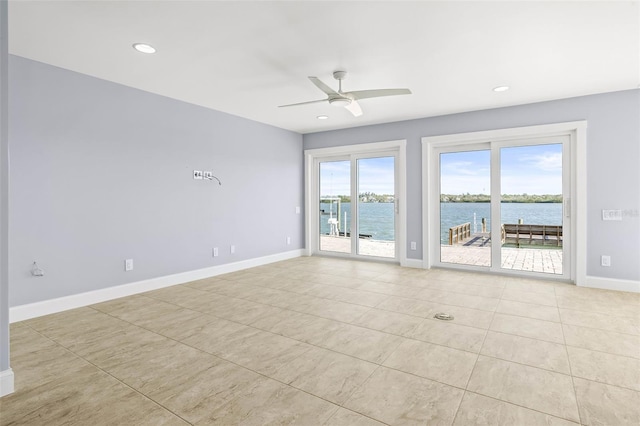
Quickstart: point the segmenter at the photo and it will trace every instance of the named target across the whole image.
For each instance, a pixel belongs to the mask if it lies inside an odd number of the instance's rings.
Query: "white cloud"
[[[358,181],[360,185],[359,192],[372,192],[378,194],[393,194],[395,178],[394,173],[393,160],[388,158],[374,159],[363,159],[358,161],[359,171]],[[350,182],[351,176],[350,161],[338,161],[334,162],[321,162],[320,189],[321,196],[350,195],[351,187]]]
[[[473,194],[488,194],[490,190],[490,179],[488,175],[479,177],[475,176],[446,175],[448,176],[442,176],[441,183],[441,193],[446,194],[464,194],[468,193]]]
[[[441,169],[441,174],[449,176],[452,175],[457,175],[480,176],[489,174],[489,165],[480,165],[476,162],[466,161],[456,161],[452,162],[443,163]]]
[[[521,162],[525,164],[526,167],[530,167],[534,169],[545,171],[553,171],[562,172],[562,152],[546,152],[537,155],[525,156],[521,157]]]

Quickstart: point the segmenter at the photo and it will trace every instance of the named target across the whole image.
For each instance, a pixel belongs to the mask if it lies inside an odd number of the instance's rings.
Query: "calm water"
[[[535,224],[562,225],[562,203],[501,203],[501,223],[518,223],[518,219],[523,219],[525,224]],[[441,203],[441,242],[447,244],[449,228],[463,223],[470,222],[472,232],[474,232],[474,213],[476,213],[477,231],[481,232],[481,219],[486,217],[487,231],[491,231],[490,208],[490,203]]]
[[[539,224],[562,225],[562,203],[502,203],[502,223],[518,223],[518,219],[523,219],[525,224]],[[394,240],[394,203],[360,203],[360,234],[371,234],[373,239],[384,240]],[[474,212],[476,215],[478,233],[481,229],[481,218],[486,218],[487,228],[490,232],[490,203],[441,203],[441,243],[448,243],[448,228],[467,222],[471,222],[472,232],[474,228]],[[351,222],[351,208],[350,203],[341,203],[341,231],[343,231],[344,214],[347,213],[347,223]],[[330,215],[321,215],[321,233],[325,234],[329,232],[328,220]],[[320,207],[328,213],[330,209],[330,203],[322,203]],[[335,218],[337,205],[333,204],[333,213]]]
[[[360,234],[371,234],[373,239],[392,241],[394,240],[394,203],[360,203]],[[344,231],[344,214],[347,213],[347,225],[351,220],[351,207],[350,203],[341,203],[340,210],[340,232]],[[321,217],[321,233],[325,234],[329,233],[328,219],[331,218],[329,214],[323,214]],[[328,213],[330,211],[330,203],[321,203],[321,209]],[[333,204],[333,217],[336,217],[337,204]],[[350,232],[349,224],[346,231]]]

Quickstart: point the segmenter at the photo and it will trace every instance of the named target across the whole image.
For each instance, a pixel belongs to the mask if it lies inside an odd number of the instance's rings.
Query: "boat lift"
[[[328,220],[329,228],[329,235],[334,236],[340,236],[340,231],[341,225],[340,221],[341,205],[341,201],[339,197],[325,197],[320,199],[320,203],[329,203],[329,212],[327,212],[323,209],[320,209],[320,215],[328,215],[330,216]],[[344,223],[346,226],[346,211],[345,213]],[[334,205],[338,206],[334,214]]]

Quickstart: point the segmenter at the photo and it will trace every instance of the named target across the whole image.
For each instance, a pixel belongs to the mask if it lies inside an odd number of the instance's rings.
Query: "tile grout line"
[[[253,302],[263,305],[311,316],[318,318],[337,322],[342,324],[354,326],[389,335],[443,347],[475,354],[480,354],[481,349],[477,353],[463,349],[457,348],[443,344],[411,337],[404,335],[391,333],[362,325],[358,325],[351,323],[321,316],[301,311],[297,311],[273,305],[263,304],[259,302]],[[251,327],[261,331],[269,332],[269,333],[321,348],[340,354],[352,357],[362,361],[376,363],[366,359],[360,358],[322,346],[315,345],[301,340],[295,339],[285,335],[276,333],[268,330],[253,326],[253,321],[248,324],[239,322],[235,320],[231,320],[227,318],[217,316],[203,311],[199,311],[169,302],[162,299],[158,299],[152,296],[147,296],[143,294],[142,296],[152,298],[161,302],[172,304],[191,311],[196,312],[245,326]],[[531,367],[560,374],[567,375],[566,373],[538,366],[534,366],[511,360],[509,360],[487,355],[482,355],[492,358],[513,363],[527,367]],[[525,338],[553,344],[563,344],[556,342],[537,338],[499,331],[495,331],[495,332],[512,336]],[[470,327],[485,331],[485,340],[489,331],[494,331],[489,328],[486,329],[459,324],[455,324],[459,326]],[[438,322],[428,317],[420,317],[411,315],[412,317],[430,321]],[[238,300],[248,300],[239,297],[227,296],[222,294],[220,295]],[[606,384],[624,389],[630,389],[628,388],[597,381],[596,382]],[[554,321],[538,320],[551,323],[563,325],[562,324]],[[600,352],[611,355],[624,356],[601,351],[593,351],[596,352]],[[201,290],[210,293],[220,294],[213,291]],[[388,311],[383,309],[378,309],[387,312],[398,313],[394,311]],[[372,309],[377,309],[379,308],[371,308],[362,315],[364,315]],[[526,319],[539,320],[533,318],[521,317]],[[626,357],[629,358],[635,359],[632,357]],[[186,284],[188,287],[192,288]]]
[[[310,392],[303,389],[282,381],[276,378],[243,365],[231,360],[204,350],[166,335],[161,334],[161,333],[136,324],[109,314],[96,310],[96,311],[128,323],[133,326],[158,335],[175,342],[186,346],[203,353],[233,364],[240,368],[250,371],[267,379],[276,381],[284,385],[300,391],[312,396],[326,401],[340,408],[344,408],[351,411],[355,411],[343,406],[358,388],[354,389],[352,392],[342,405]],[[359,387],[366,383],[373,374],[376,371],[381,367],[383,367],[391,369],[423,379],[431,380],[436,382],[436,380],[426,378],[389,367],[384,366],[380,363],[370,361],[330,349],[310,343],[301,341],[284,336],[264,330],[255,327],[247,326],[257,330],[262,331],[281,337],[296,341],[315,348],[324,350],[371,364],[375,365],[376,367],[372,372]],[[312,348],[310,348],[296,357],[293,360],[300,358]],[[70,353],[84,360],[84,358],[68,349],[66,348]],[[445,383],[438,382],[448,386],[453,386]],[[380,420],[374,419],[374,420],[382,422]],[[229,401],[229,402],[233,401],[235,398]],[[227,405],[226,402],[223,406]],[[241,325],[247,325],[238,323]],[[372,418],[371,417],[364,415],[367,417]],[[101,368],[96,366],[96,368]],[[285,366],[280,367],[284,368]]]
[[[152,299],[179,307],[183,309],[202,314],[241,325],[253,328],[257,330],[265,332],[282,337],[330,351],[339,354],[347,356],[366,362],[377,364],[377,363],[367,359],[359,358],[355,356],[322,346],[320,346],[286,336],[287,335],[280,334],[253,326],[252,323],[247,324],[214,315],[207,312],[197,310],[186,307],[147,295],[148,294],[140,294],[126,297],[135,297],[139,296]],[[479,355],[481,350],[481,348],[477,353],[463,349],[457,348],[434,342],[420,339],[403,335],[395,334],[376,329],[375,329],[360,325],[356,325],[346,322],[319,316],[315,314],[291,310],[287,308],[283,308],[276,306],[264,304],[259,302],[254,302],[266,306],[271,306],[279,309],[288,310],[292,312],[300,313],[322,319],[338,322],[346,325],[350,325],[389,335],[429,344],[455,350],[462,351]],[[537,368],[543,370],[565,375],[567,374],[558,371],[522,363],[517,361],[509,360],[487,355],[482,355],[492,358],[513,363],[527,367]],[[101,313],[106,314],[135,326],[163,336],[168,337],[154,331],[122,319],[111,314],[98,310],[92,305],[88,306]],[[501,331],[499,333],[536,340],[543,342],[555,344],[559,344],[559,343],[510,333],[506,333]],[[595,381],[597,382],[624,389],[635,390],[603,382]],[[485,336],[483,340],[483,345],[490,329],[476,328],[485,331]],[[437,322],[429,318],[415,316],[415,318],[420,318],[424,321],[427,320]],[[248,300],[246,299],[223,295],[223,296],[239,300]],[[611,355],[624,356],[600,351],[593,351],[596,352],[600,352]],[[214,292],[204,290],[200,290],[209,293],[219,294]],[[438,382],[451,386],[453,385],[442,382]],[[408,374],[412,374],[401,370],[397,370]],[[188,286],[186,282],[184,285],[193,289],[193,287]],[[472,326],[460,325],[464,327],[470,327]],[[384,311],[398,313],[394,311]],[[555,323],[556,322],[548,321],[547,322]],[[635,359],[632,357],[626,357],[628,358]],[[385,359],[392,355],[390,354]],[[439,381],[432,379],[428,379],[430,380]],[[417,377],[423,377],[421,376],[416,376]],[[181,343],[180,341],[176,341]]]
[[[254,372],[259,375],[281,383],[292,388],[297,389],[303,392],[318,398],[326,401],[334,405],[344,408],[344,404],[340,405],[327,400],[323,398],[300,389],[290,385],[268,376],[265,374],[257,372],[241,365],[225,359],[218,356],[194,347],[173,338],[166,336],[159,332],[153,331],[129,321],[117,317],[109,313],[103,312],[90,306],[91,308],[100,313],[108,315],[121,321],[127,322],[129,324],[135,326],[166,338],[177,342],[193,348],[199,351],[210,355],[217,358],[223,359],[227,362],[229,362],[241,368]],[[303,342],[297,339],[293,339],[289,337],[256,327],[251,324],[257,320],[253,320],[250,324],[242,323],[232,320],[227,319],[223,317],[219,317],[208,313],[197,310],[192,309],[160,299],[157,299],[151,296],[146,296],[144,297],[151,299],[159,301],[163,303],[167,303],[178,307],[185,310],[202,314],[215,318],[219,318],[225,321],[231,322],[262,331],[267,332],[274,335],[280,336],[300,342],[312,346],[316,347],[345,356],[360,360],[359,358],[330,349],[305,342]],[[402,372],[402,373],[411,375],[421,379],[424,379],[438,383],[443,383],[435,380],[399,370],[381,365],[399,348],[400,342],[397,347],[385,357],[386,358],[378,363],[373,363],[377,365],[373,371],[361,385],[359,385],[360,387],[369,381],[372,375],[382,367],[383,367]],[[74,355],[84,360],[99,370],[112,377],[124,384],[138,393],[142,394],[149,399],[146,395],[134,389],[130,386],[116,378],[99,367],[84,358],[81,357],[60,344],[56,341],[46,336],[40,332],[34,329],[30,325],[26,325],[31,329],[40,335],[44,337],[58,345]],[[488,329],[484,329],[484,338],[479,351],[476,355],[476,361],[467,381],[467,383],[463,392],[463,399],[466,392],[475,393],[466,389],[473,373],[480,355],[480,352],[484,346],[488,333],[493,322],[495,317],[496,309],[492,313],[492,319]],[[334,322],[350,325],[357,327],[361,327],[364,329],[368,329],[382,333],[387,334],[394,336],[398,336],[405,339],[418,341],[425,342],[418,339],[407,337],[403,335],[391,333],[359,325],[355,325],[352,323],[358,319],[351,322],[340,321],[333,319],[328,319],[331,321],[336,321]],[[253,300],[230,296],[227,296],[223,294],[223,296],[235,299],[241,300],[245,300],[266,306],[274,306],[272,305],[266,304],[259,302],[254,302]],[[426,342],[433,345],[446,347],[450,349],[462,350],[448,346],[430,342]],[[325,319],[327,318],[314,314],[310,314],[306,312],[300,312],[303,314],[319,318]],[[325,300],[336,301],[342,303],[351,304],[359,306],[363,306],[364,305],[359,305],[348,302],[338,301],[340,300],[330,299],[326,298]],[[568,358],[568,350],[567,352],[568,345],[566,345],[566,340],[564,334],[564,329],[563,332],[563,338],[565,349]],[[354,393],[357,391],[358,387],[356,387],[345,401],[345,403],[350,400]],[[300,311],[295,311],[288,308],[283,308],[275,305],[276,308],[281,309],[292,312],[298,312]],[[375,307],[365,306],[369,308],[366,312],[362,314],[359,318],[364,315],[372,309],[376,309]],[[254,285],[246,283],[241,283],[238,281],[225,280],[231,283],[236,283]],[[456,417],[460,411],[461,402],[460,402],[456,411]],[[575,388],[575,384],[573,381],[573,374],[571,371],[570,375],[572,378],[572,382],[574,385],[574,394],[576,393]],[[493,398],[499,401],[517,406],[519,405]],[[339,410],[339,407],[331,416],[329,420],[334,417]],[[420,320],[425,321],[430,318],[420,317],[415,317],[422,319]],[[296,357],[296,359],[304,355],[307,351],[306,351]],[[523,407],[523,408],[534,411],[538,411],[527,407]],[[320,299],[325,299],[317,296],[309,296]],[[547,413],[543,414],[554,417],[558,417]],[[457,387],[445,383],[442,384],[448,386]],[[526,337],[535,340],[541,340],[536,338]],[[166,409],[167,408],[160,404],[156,403],[158,405]],[[559,312],[559,308],[556,303],[556,308]],[[562,329],[563,324],[561,320],[560,324]],[[258,287],[262,287],[271,288],[265,286],[255,286]],[[392,295],[388,295],[384,295],[388,297],[393,297]],[[371,361],[363,360],[369,363],[372,363]],[[471,308],[463,307],[466,309],[475,309]],[[350,411],[356,412],[357,411],[346,409]],[[394,311],[388,311],[396,313],[398,313]],[[317,283],[312,283],[313,286]],[[498,300],[503,300],[502,297]],[[360,291],[366,291],[364,290],[357,290]],[[533,368],[539,368],[538,366]],[[615,386],[614,384],[609,386]],[[491,398],[493,397],[487,396],[485,396]],[[169,411],[173,413],[172,411],[167,409]],[[303,293],[297,293],[300,294],[305,294]],[[511,334],[509,333],[503,333],[506,334]],[[520,364],[523,365],[528,365],[526,364]],[[215,294],[219,294],[217,293],[213,292]],[[193,287],[190,288],[194,289]],[[151,401],[155,402],[154,400]],[[180,416],[177,417],[181,418]],[[504,287],[503,290],[504,293]],[[455,416],[454,419],[455,422]]]
[[[551,417],[563,420],[578,425],[578,424],[582,425],[582,423],[576,423],[575,421],[564,418],[557,415],[541,411],[537,409],[524,406],[513,402],[502,400],[493,396],[483,394],[475,391],[465,390],[465,394],[467,393],[477,395],[497,401],[502,403],[511,405],[527,410],[542,414]]]
[[[252,372],[268,380],[272,380],[290,388],[300,391],[313,397],[321,399],[337,407],[336,412],[342,407],[341,405],[309,392],[291,385],[280,380],[255,370],[223,357],[206,351],[171,337],[162,334],[131,322],[100,311],[97,311],[128,323],[133,326],[175,342],[188,347],[202,353],[232,364],[239,368]],[[74,355],[86,360],[97,368],[121,382],[129,387],[131,387],[114,376],[113,376],[79,355],[69,350]],[[226,406],[237,399],[240,398],[241,394],[239,394],[216,409],[218,410]],[[132,389],[150,399],[158,405],[172,412],[171,410],[134,388]],[[311,349],[308,349],[293,359],[296,359],[303,355]],[[259,329],[255,328],[257,330],[264,331]],[[314,345],[308,344],[310,346]],[[283,337],[287,336],[279,336]]]
[[[317,318],[336,322],[344,325],[348,325],[361,328],[391,336],[433,345],[450,349],[478,355],[475,352],[450,346],[440,343],[418,339],[418,338],[388,332],[364,326],[319,316],[315,314],[297,311],[286,308],[282,308],[271,305],[265,305],[296,313],[307,315]],[[257,319],[247,324],[226,318],[217,316],[213,314],[202,311],[199,311],[176,304],[175,306],[215,318],[234,323],[244,326],[253,328],[260,331],[267,332],[271,334],[300,342],[306,344],[314,346],[321,349],[325,349],[336,353],[344,355],[363,361],[376,364],[376,362],[345,353],[336,351],[336,350],[310,343],[303,340],[299,340],[288,336],[255,326],[253,324]],[[423,321],[429,321],[435,323],[439,322],[430,318],[420,317],[414,317],[419,318]],[[472,327],[471,328],[482,330],[486,333],[489,329],[484,329]],[[152,297],[148,297],[166,303],[173,304],[160,299],[156,299]],[[132,323],[130,324],[143,328],[145,328],[133,323]],[[463,327],[469,327],[471,326],[459,325]],[[386,360],[391,354],[384,358]],[[384,311],[388,312],[396,313],[392,311]],[[368,311],[362,314],[366,315]]]
[[[449,303],[439,301],[430,299],[418,298],[379,292],[361,289],[358,287],[355,288],[343,286],[337,286],[330,284],[326,284],[330,286],[373,294],[386,296],[387,297],[396,297],[411,300],[416,300],[440,304],[475,310],[483,312],[492,312],[492,310],[483,309],[460,305],[453,305]],[[367,305],[363,305],[355,303],[313,295],[308,293],[302,293],[291,290],[279,288],[275,288],[259,284],[248,283],[240,281],[227,280],[230,282],[235,282],[244,285],[248,285],[291,293],[337,302],[351,304],[358,306],[373,307],[377,307],[382,301],[373,306]],[[402,286],[401,284],[389,283],[385,283],[409,288],[417,288],[423,290],[429,287],[424,287]],[[453,296],[461,294],[462,293],[450,292],[442,290],[438,290],[452,295]],[[480,297],[488,299],[495,299],[499,301],[499,298],[471,295],[473,297]],[[323,283],[313,282],[313,285],[318,285]],[[184,283],[184,285],[188,285],[190,283]],[[210,290],[202,290],[205,291],[212,291]]]
[[[433,288],[429,285],[423,286],[412,286],[392,281],[379,281],[372,278],[369,279],[377,283],[393,285],[406,288],[411,288],[423,290],[430,289],[454,295],[461,294],[468,294],[463,291],[455,291],[438,288]],[[334,287],[343,288],[371,293],[390,295],[393,296],[393,294],[384,293],[359,288],[361,287],[351,287],[333,284],[325,284]],[[499,299],[503,296],[498,297],[475,294],[470,295],[470,296],[482,298],[495,299]],[[457,284],[461,284],[474,287],[485,288],[481,285],[472,284],[461,282],[454,282]],[[503,290],[508,289],[504,283],[502,287],[488,287],[494,289],[498,289]],[[227,278],[226,280],[239,282],[245,284],[251,284],[247,282],[230,279]],[[315,284],[324,284],[323,282],[311,281]],[[544,293],[532,292],[538,294],[547,294],[549,293]],[[533,304],[530,302],[520,302],[522,303]],[[428,282],[428,277],[423,278]],[[526,290],[517,290],[521,292]],[[302,279],[294,279],[298,280],[302,281]],[[433,280],[442,281],[437,279]],[[254,275],[258,275],[256,272]],[[253,285],[259,285],[258,283]],[[508,298],[503,300],[509,300]],[[271,277],[276,277],[271,275]]]
[[[359,385],[359,387],[363,386],[369,379],[373,373],[381,367],[396,371],[423,380],[427,380],[447,386],[459,389],[464,392],[467,389],[462,387],[443,382],[439,380],[432,378],[421,376],[417,374],[392,367],[383,364],[385,360],[395,352],[401,343],[383,360],[379,362],[375,362],[361,358],[321,346],[314,344],[302,341],[285,336],[265,330],[228,320],[225,320],[262,331],[267,332],[271,334],[293,340],[320,349],[325,350],[361,361],[376,365],[376,368],[363,383]],[[288,386],[324,400],[328,402],[343,408],[348,399],[341,405],[309,392],[273,377],[267,375],[267,374],[259,372],[248,367],[231,360],[206,351],[168,336],[162,334],[131,322],[114,316],[107,313],[105,314],[126,322],[132,325],[174,341],[204,353],[231,363],[239,367],[253,372],[266,378],[274,380],[284,385]],[[416,339],[408,338],[406,339],[416,341],[423,343],[431,344],[435,346],[446,347],[444,348],[470,353],[476,355],[476,363],[480,354],[434,343],[421,341]],[[304,355],[307,351],[297,356],[296,359]],[[529,366],[528,365],[515,362],[513,363],[525,366]],[[353,395],[357,389],[354,389],[349,398]],[[471,373],[467,381],[467,386],[471,376]],[[487,356],[491,358],[498,359],[498,358]],[[97,311],[103,313],[105,312]]]
[[[165,410],[179,418],[189,425],[193,425],[194,424],[188,421],[178,414],[158,402],[149,396],[121,380],[89,360],[73,351],[69,348],[56,340],[35,329],[27,324],[30,329],[38,334],[54,343],[75,357],[82,360],[93,367],[98,371],[115,380],[123,385],[151,402],[155,405]]]
[[[237,323],[238,324],[253,328],[260,331],[267,332],[276,336],[287,338],[313,347],[344,356],[375,365],[376,367],[368,377],[350,393],[348,398],[341,404],[331,401],[321,396],[312,393],[303,389],[282,381],[276,378],[252,369],[246,366],[231,360],[209,352],[158,332],[147,328],[98,310],[94,308],[96,311],[128,323],[131,325],[166,338],[167,339],[186,346],[203,353],[217,358],[241,368],[252,372],[269,380],[273,380],[283,385],[302,392],[316,398],[321,399],[337,407],[336,411],[332,415],[327,421],[328,422],[339,410],[341,408],[354,412],[381,423],[388,424],[381,420],[373,418],[367,415],[345,407],[345,405],[354,393],[369,380],[372,375],[381,367],[385,367],[381,363],[377,363],[339,352],[330,349],[294,339],[254,327],[249,326],[245,324]],[[66,348],[64,348],[74,355],[90,363],[102,371],[104,370]],[[241,395],[239,395],[219,407],[219,409],[236,400]],[[300,358],[312,348],[310,348],[296,357],[293,360]],[[393,369],[419,378],[424,379],[423,377],[408,373],[399,370]],[[170,410],[154,400],[151,400],[156,404],[170,411]],[[139,393],[150,399],[152,398],[149,397],[136,390]],[[111,376],[112,375],[105,371],[105,373]],[[226,321],[235,322],[235,321],[226,320]],[[116,377],[112,376],[119,381]],[[450,386],[448,384],[441,383]],[[280,367],[284,368],[285,366]]]
[[[341,407],[348,410],[355,412],[366,417],[385,424],[387,425],[389,424],[379,419],[374,418],[368,415],[352,409],[345,407],[346,405],[357,391],[365,386],[370,380],[373,375],[383,366],[379,363],[375,368],[364,381],[355,388],[353,390],[345,400]]]
[[[563,324],[561,321],[561,326],[560,326],[564,343],[564,347],[569,367],[569,371],[575,399],[576,403],[576,407],[578,414],[578,418],[581,425],[584,425],[583,418],[580,408],[580,405],[578,401],[578,395],[573,373],[571,359],[568,351],[564,329]],[[562,319],[560,312],[560,309],[558,306],[558,313],[562,322]],[[556,296],[556,302],[557,300],[557,294]],[[555,294],[555,288],[554,291]]]
[[[297,312],[346,323],[351,324],[343,321],[336,320],[333,318],[321,317],[318,315],[312,314],[302,311],[296,311],[292,309],[270,304],[258,302],[249,299],[233,296],[229,296],[223,293],[219,293],[214,290],[204,290],[192,287],[188,285],[190,283],[186,283],[180,284],[198,290],[240,300],[250,301],[256,303]],[[370,309],[377,309],[382,311],[395,313],[423,319],[430,319],[427,317],[399,312],[377,307],[377,306],[385,301],[382,301],[372,307],[363,305],[353,304],[356,306],[368,307]],[[468,309],[485,313],[496,311],[491,311],[473,308],[426,300],[418,299],[417,300],[456,308]],[[287,292],[310,297],[348,304],[352,304],[354,303],[344,302],[332,299],[309,295],[306,293],[300,293],[287,290],[280,290]],[[401,296],[397,296],[380,293],[375,293],[384,295],[388,297],[396,297],[411,300],[416,300],[414,299]],[[470,325],[463,325],[463,326],[481,329],[483,328]],[[167,301],[151,296],[147,296],[158,300]],[[268,288],[273,289],[270,287],[258,286],[256,287]]]
[[[464,390],[462,397],[459,402],[457,407],[455,417],[454,415],[454,423],[460,411],[464,397],[469,387],[470,382],[474,372],[477,366],[478,361],[483,348],[486,341],[486,338],[495,318],[495,310],[492,314],[491,321],[488,328],[485,332],[482,343],[479,348],[475,361],[465,385]]]
[[[376,365],[376,371],[379,367],[383,367],[419,378],[428,380],[463,390],[463,388],[433,379],[417,375],[417,374],[401,370],[391,367],[383,365],[383,362],[400,346],[401,341],[396,348],[380,362],[376,362],[372,361],[322,346],[293,338],[249,325],[226,319],[213,316],[214,315],[203,313],[229,322],[231,322],[280,337],[298,342],[319,349],[323,350],[371,364]],[[167,339],[215,357],[243,368],[265,377],[279,382],[286,385],[322,399],[322,397],[315,395],[265,374],[257,371],[231,360],[210,352],[204,350],[184,342],[132,322],[98,310],[93,308],[98,312],[127,323],[133,326],[158,335]],[[422,341],[410,338],[405,338],[408,340],[416,341],[468,353],[475,354],[475,353],[434,343]],[[309,351],[305,351],[296,357],[294,360],[299,358]],[[336,403],[326,400],[333,404],[343,406]]]

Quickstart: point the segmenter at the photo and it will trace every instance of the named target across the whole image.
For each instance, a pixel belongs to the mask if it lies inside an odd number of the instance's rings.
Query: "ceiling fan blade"
[[[328,95],[335,95],[340,96],[340,94],[321,81],[321,80],[316,77],[312,76],[308,76],[309,80],[317,87],[321,90]]]
[[[389,96],[404,95],[413,93],[408,89],[375,89],[373,90],[353,91],[345,94],[352,96],[356,100],[371,98]]]
[[[363,113],[361,108],[359,104],[354,100],[349,105],[345,106],[345,110],[346,109],[352,113],[355,117],[361,116]]]
[[[329,99],[323,99],[321,100],[317,100],[304,102],[291,104],[284,105],[278,106],[281,107],[286,107],[302,105],[309,104],[324,102],[325,102]]]

